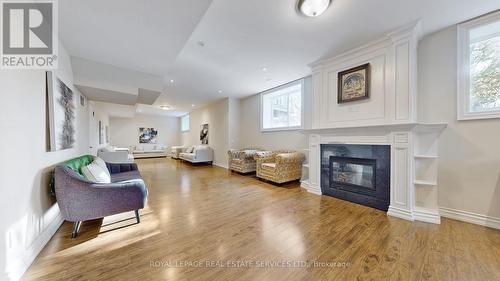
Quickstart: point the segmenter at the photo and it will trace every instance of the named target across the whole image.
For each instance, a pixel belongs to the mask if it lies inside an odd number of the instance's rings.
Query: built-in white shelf
[[[437,186],[437,182],[432,181],[420,180],[415,180],[414,183],[415,185],[430,186]]]
[[[431,155],[414,155],[414,158],[419,159],[437,159],[438,157],[439,156]]]

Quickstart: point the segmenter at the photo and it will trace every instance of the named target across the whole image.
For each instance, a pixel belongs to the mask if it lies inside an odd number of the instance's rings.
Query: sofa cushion
[[[81,176],[84,177],[83,173],[81,172],[81,168],[93,162],[94,158],[93,156],[89,155],[85,155],[80,157],[69,160],[64,163],[64,165],[74,171]]]
[[[114,183],[125,182],[135,180],[142,180],[142,178],[140,172],[137,170],[132,170],[130,171],[113,174],[111,176],[111,182]]]
[[[192,147],[188,147],[186,150],[186,153],[193,153],[194,149],[194,147],[190,146]]]
[[[193,160],[195,159],[195,155],[197,154],[193,153],[181,153],[180,156],[181,158],[190,159],[188,160]]]
[[[110,175],[110,173],[105,162],[102,158],[98,157],[95,157],[93,162],[94,162],[100,166],[102,168],[103,168],[108,175],[109,177]]]
[[[97,183],[111,183],[111,178],[109,172],[106,168],[101,167],[98,163],[94,161],[88,165],[82,167],[81,170],[86,179],[92,182]]]

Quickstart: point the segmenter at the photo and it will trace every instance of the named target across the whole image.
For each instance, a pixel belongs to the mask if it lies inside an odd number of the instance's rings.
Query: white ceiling
[[[378,37],[387,32],[421,18],[423,35],[500,8],[500,0],[333,0],[331,7],[319,18],[300,17],[295,10],[295,0],[185,0],[181,1],[165,0],[136,1],[130,0],[65,0],[59,2],[61,39],[70,55],[157,75],[164,76],[164,93],[156,100],[156,105],[170,104],[177,110],[191,111],[191,104],[201,105],[226,96],[239,97],[250,95],[307,75],[311,72],[307,66],[311,62],[348,50]],[[204,48],[199,45],[200,41],[204,41]],[[268,71],[261,71],[264,66]]]

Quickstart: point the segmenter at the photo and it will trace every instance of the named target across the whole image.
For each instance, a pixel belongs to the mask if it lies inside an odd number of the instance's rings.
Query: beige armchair
[[[304,160],[304,155],[300,152],[284,150],[286,151],[261,152],[257,152],[255,156],[256,164],[257,177],[263,179],[271,181],[279,184],[300,179],[302,172],[302,164]]]
[[[246,148],[241,150],[237,149],[232,149],[228,151],[228,166],[230,170],[242,173],[250,173],[256,171],[256,162],[254,158],[257,152],[262,151],[261,149],[253,148]]]

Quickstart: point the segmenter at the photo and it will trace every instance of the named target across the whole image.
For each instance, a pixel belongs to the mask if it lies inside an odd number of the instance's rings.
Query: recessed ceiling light
[[[159,107],[163,110],[170,110],[171,107],[166,105],[164,105]]]
[[[172,80],[171,78],[170,83],[174,83],[175,82],[173,78]]]
[[[331,0],[298,0],[297,5],[297,10],[300,12],[304,15],[310,17],[317,17],[324,13],[327,9],[329,6],[331,2]]]
[[[267,71],[267,68],[266,67],[262,67],[262,71]]]
[[[223,91],[222,90],[218,90],[218,92],[220,95]]]
[[[193,107],[195,107],[195,104],[190,105]]]
[[[205,42],[203,41],[198,41],[197,43],[200,47],[204,47],[205,46]]]

